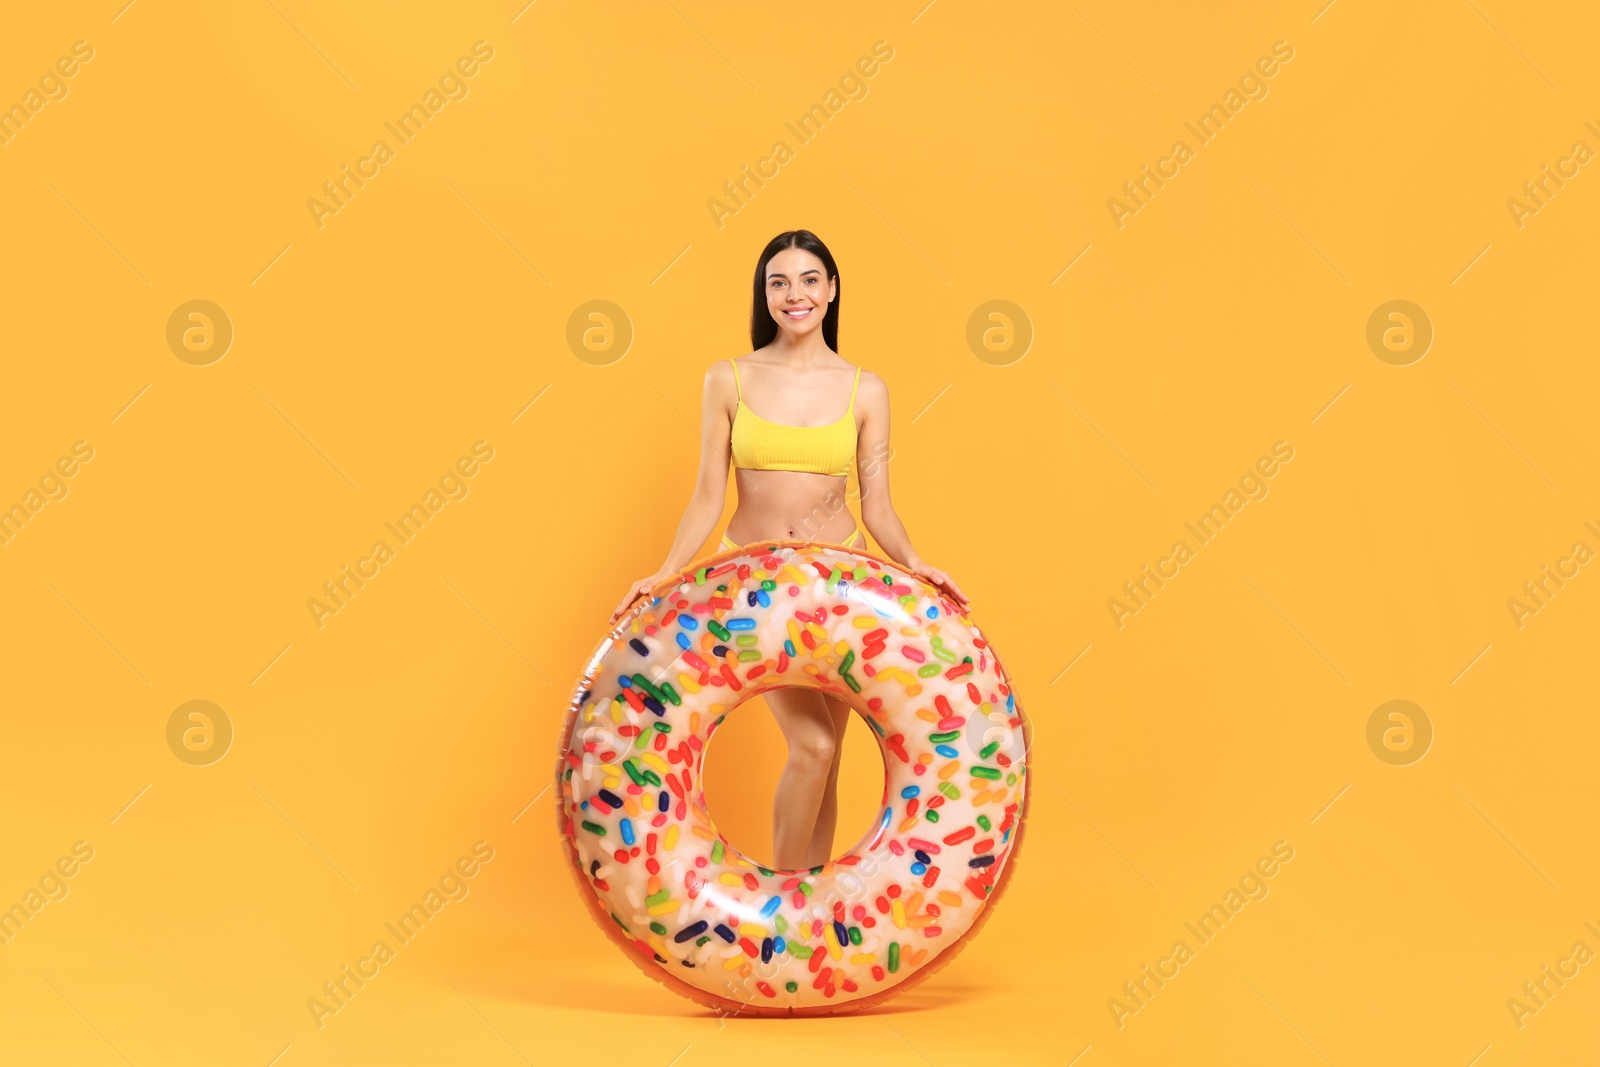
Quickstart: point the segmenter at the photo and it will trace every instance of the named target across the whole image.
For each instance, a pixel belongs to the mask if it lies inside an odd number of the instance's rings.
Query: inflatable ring
[[[863,1009],[906,991],[949,962],[991,913],[1016,862],[1030,791],[1026,762],[1032,731],[993,647],[937,588],[872,554],[827,542],[765,540],[708,558],[640,600],[597,647],[567,709],[556,768],[557,817],[573,873],[596,922],[646,973],[700,1004],[730,1013],[810,1015]],[[729,712],[760,692],[797,685],[839,696],[866,718],[883,752],[887,778],[879,816],[865,837],[840,857],[810,869],[774,870],[749,860],[718,833],[705,805],[701,771],[710,737]]]

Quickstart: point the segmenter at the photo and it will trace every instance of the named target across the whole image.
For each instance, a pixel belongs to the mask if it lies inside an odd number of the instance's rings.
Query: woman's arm
[[[877,374],[863,371],[857,397],[863,416],[857,443],[857,467],[861,498],[861,517],[872,537],[888,556],[910,571],[942,589],[965,611],[970,602],[945,572],[926,563],[915,551],[903,523],[895,511],[890,496],[888,466],[893,453],[889,443],[890,427],[890,410],[887,386]]]
[[[719,360],[708,369],[703,382],[701,424],[702,443],[695,489],[680,521],[674,541],[658,571],[633,583],[611,617],[613,624],[640,596],[647,595],[654,586],[686,565],[704,544],[723,511],[730,462],[729,453],[731,422],[729,415],[734,387],[731,367],[726,360]]]
[[[731,422],[728,413],[733,398],[727,395],[734,391],[731,368],[726,360],[718,360],[705,374],[702,393],[701,432],[702,442],[696,483],[693,494],[680,522],[676,537],[660,569],[663,574],[677,571],[692,560],[720,518],[724,508],[730,464]]]

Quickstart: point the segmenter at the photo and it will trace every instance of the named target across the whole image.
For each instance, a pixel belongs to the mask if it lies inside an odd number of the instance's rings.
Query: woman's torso
[[[726,529],[729,537],[741,545],[757,539],[776,538],[844,542],[858,526],[845,503],[849,469],[854,461],[859,424],[857,399],[860,370],[844,361],[812,373],[815,380],[780,386],[772,363],[750,361],[756,354],[732,361],[737,384],[731,443],[739,503]]]

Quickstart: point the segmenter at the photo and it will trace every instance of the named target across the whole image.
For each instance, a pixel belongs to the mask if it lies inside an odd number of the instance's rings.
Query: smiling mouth
[[[809,308],[791,309],[786,309],[784,314],[792,319],[803,319],[809,316],[814,309]]]

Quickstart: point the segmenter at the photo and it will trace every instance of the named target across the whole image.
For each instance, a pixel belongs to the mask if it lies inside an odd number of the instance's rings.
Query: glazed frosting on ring
[[[569,707],[556,769],[558,819],[574,874],[602,927],[651,975],[702,1003],[758,1013],[834,1012],[881,1001],[948,960],[973,933],[1013,863],[1028,799],[1028,724],[995,651],[977,627],[934,587],[875,556],[816,542],[759,542],[712,558],[653,599],[643,600],[595,650]],[[887,776],[880,814],[866,836],[840,857],[808,870],[773,870],[743,856],[718,833],[705,805],[701,771],[707,743],[728,712],[761,691],[796,685],[840,695],[865,717],[883,751]]]

